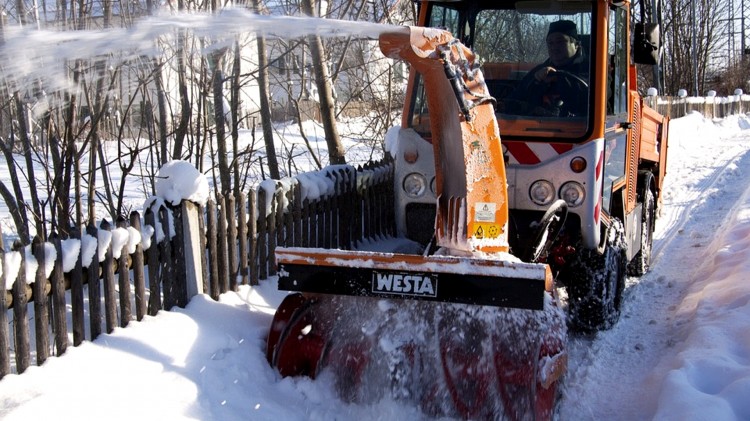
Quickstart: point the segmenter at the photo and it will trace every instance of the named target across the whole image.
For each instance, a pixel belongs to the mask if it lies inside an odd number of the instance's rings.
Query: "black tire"
[[[590,333],[611,328],[619,320],[623,289],[625,284],[627,261],[624,239],[624,230],[621,222],[615,219],[607,231],[606,244],[604,250],[601,254],[596,250],[580,249],[577,258],[571,263],[568,284],[568,309],[571,330]]]
[[[640,277],[648,272],[650,268],[653,237],[655,218],[655,202],[653,193],[647,185],[643,194],[642,207],[642,219],[640,245],[641,249],[633,258],[628,265],[628,275]]]

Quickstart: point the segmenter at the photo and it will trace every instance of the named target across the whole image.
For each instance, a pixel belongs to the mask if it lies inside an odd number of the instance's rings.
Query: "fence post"
[[[73,346],[79,346],[85,339],[84,291],[83,290],[83,268],[80,254],[70,275],[70,287],[73,339]],[[75,227],[75,229],[71,229],[71,238],[81,240],[83,235],[83,227]],[[98,282],[99,275],[97,271],[96,276],[93,280],[89,277],[89,283],[94,282]],[[92,341],[94,338],[92,330]],[[98,263],[98,259],[94,258]]]
[[[114,262],[113,251],[110,243],[107,247],[105,259],[102,263],[102,273],[104,289],[105,313],[106,333],[112,333],[116,327],[117,321],[115,286]],[[108,221],[103,220],[100,225],[100,230],[106,231],[110,231],[111,226]],[[100,242],[97,247],[100,251],[103,246]]]
[[[153,227],[153,232],[149,249],[147,250],[148,262],[149,295],[148,314],[154,317],[161,309],[161,283],[160,285],[161,274],[159,270],[160,266],[158,237],[156,222],[156,216],[150,207],[145,211],[144,218],[145,224]]]
[[[176,294],[174,286],[175,278],[175,272],[172,259],[172,244],[171,231],[169,225],[169,214],[168,210],[165,206],[161,206],[158,212],[158,216],[164,235],[164,240],[159,243],[159,251],[164,260],[160,261],[160,268],[162,275],[163,308],[169,311],[175,304],[176,298]]]
[[[65,294],[65,289],[62,264],[63,259],[61,242],[54,230],[50,237],[57,253],[57,257],[51,277],[51,288],[53,304],[53,322],[54,328],[55,346],[58,356],[62,354],[67,350],[68,341]]]
[[[37,365],[41,365],[46,361],[49,356],[49,310],[46,289],[47,279],[45,271],[45,243],[39,236],[35,236],[32,242],[32,252],[37,261],[37,268],[33,285],[34,307],[34,312]]]
[[[5,266],[5,254],[1,228],[0,231],[0,285],[2,285],[2,291],[0,291],[0,379],[10,373],[10,352],[9,354],[10,345],[7,315],[7,289],[6,285],[7,273]]]
[[[132,264],[131,266],[133,271],[135,295],[136,317],[138,321],[142,320],[146,313],[145,292],[144,252],[140,240],[132,256]],[[140,233],[141,231],[141,220],[138,212],[133,211],[130,215],[130,226]]]
[[[248,285],[248,238],[247,234],[248,226],[245,195],[239,192],[238,197],[238,240],[239,264],[238,272],[240,276],[240,285]]]
[[[259,270],[259,263],[258,252],[259,248],[258,243],[258,225],[259,221],[258,200],[258,194],[255,190],[251,190],[248,196],[248,216],[249,214],[248,223],[249,255],[250,279],[250,285],[259,285],[259,279],[258,274]]]
[[[28,301],[26,293],[26,271],[25,250],[19,241],[14,244],[14,251],[21,252],[21,263],[19,267],[19,271],[13,287],[13,298],[14,330],[15,348],[16,370],[18,374],[22,373],[29,367],[30,363],[29,324],[27,305]]]
[[[101,274],[101,267],[99,259],[99,253],[95,250],[94,254],[87,268],[89,300],[90,324],[90,336],[92,341],[96,339],[102,332],[101,325],[102,315],[101,290],[100,277],[104,274]],[[86,235],[90,236],[98,245],[98,229],[91,222],[86,229]],[[76,265],[82,265],[82,252],[79,255]],[[83,249],[83,234],[81,231],[81,252]],[[74,346],[78,346],[75,342],[75,335],[74,338]],[[76,327],[74,321],[74,336]]]
[[[218,257],[217,221],[217,208],[216,204],[213,200],[209,200],[207,206],[207,229],[208,259],[210,268],[209,283],[209,295],[215,300],[219,300],[220,290],[219,286]]]
[[[258,256],[258,265],[257,278],[253,278],[253,281],[266,278],[268,273],[268,247],[271,240],[270,229],[268,222],[269,218],[266,214],[266,209],[268,205],[268,201],[273,199],[268,197],[266,190],[260,187],[257,192],[257,231],[256,248]]]
[[[200,225],[200,218],[202,217],[199,205],[187,200],[183,200],[181,205],[182,209],[183,247],[185,254],[185,266],[187,299],[188,301],[195,296],[204,293],[203,286],[204,285],[202,261],[202,256],[203,251],[200,246],[202,243]]]
[[[227,228],[227,237],[226,242],[227,246],[228,280],[228,290],[237,291],[237,282],[239,269],[237,259],[237,250],[236,246],[237,238],[237,224],[235,208],[235,198],[234,193],[230,192],[226,195],[224,205],[225,203],[224,213],[226,218]]]
[[[128,265],[129,253],[127,241],[119,251],[119,257],[116,261],[117,263],[120,309],[120,327],[126,327],[132,318],[132,313],[130,287],[130,277]],[[116,227],[120,229],[127,230],[127,222],[123,216],[118,216],[116,223]]]
[[[230,273],[228,265],[228,255],[226,209],[226,205],[227,201],[225,196],[219,194],[218,201],[219,201],[218,205],[220,210],[217,214],[217,220],[218,224],[217,229],[217,249],[218,259],[217,263],[218,269],[218,276],[219,294],[227,292],[229,287],[229,279]]]

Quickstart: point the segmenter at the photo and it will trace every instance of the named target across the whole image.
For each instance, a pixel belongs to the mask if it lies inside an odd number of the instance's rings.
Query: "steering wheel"
[[[555,81],[559,78],[566,81],[570,89],[557,89],[560,96],[561,103],[549,106],[538,107],[535,111],[541,115],[551,115],[560,116],[563,109],[569,114],[572,110],[565,105],[575,104],[578,97],[588,92],[589,86],[585,80],[575,74],[565,70],[556,70],[550,74]],[[550,86],[553,81],[546,82],[546,86]]]
[[[571,82],[572,85],[577,85],[575,89],[588,90],[589,86],[585,80],[578,76],[568,71],[562,70],[556,70],[554,74],[556,76],[561,76]]]

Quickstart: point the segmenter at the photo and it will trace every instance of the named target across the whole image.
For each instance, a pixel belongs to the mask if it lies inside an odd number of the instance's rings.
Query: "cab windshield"
[[[431,3],[428,26],[443,28],[451,32],[478,55],[489,92],[497,100],[496,113],[502,136],[514,138],[547,138],[581,140],[589,132],[591,92],[589,88],[590,60],[590,41],[592,30],[592,2],[564,2],[543,0],[496,4],[484,8],[463,3]],[[416,94],[412,109],[412,124],[417,131],[427,135],[429,131],[429,115],[419,77]]]

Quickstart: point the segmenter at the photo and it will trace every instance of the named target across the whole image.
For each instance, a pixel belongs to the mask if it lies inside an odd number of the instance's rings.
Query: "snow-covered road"
[[[678,344],[683,343],[693,328],[694,313],[685,299],[688,295],[704,285],[705,280],[716,270],[715,257],[738,228],[737,213],[747,209],[750,192],[750,132],[737,132],[750,126],[747,120],[728,119],[713,127],[696,114],[678,121],[670,134],[669,159],[661,213],[655,227],[652,270],[641,278],[629,278],[620,322],[611,330],[599,333],[594,337],[577,337],[570,342],[572,356],[561,415],[563,420],[641,420],[653,418],[659,408],[666,419],[686,419],[668,411],[658,404],[666,375],[678,365],[674,359],[681,350]],[[692,419],[706,419],[698,411]],[[747,323],[750,318],[748,313],[739,323]],[[744,417],[750,417],[746,403]],[[750,350],[750,340],[744,344]],[[709,419],[734,419],[721,417]]]

